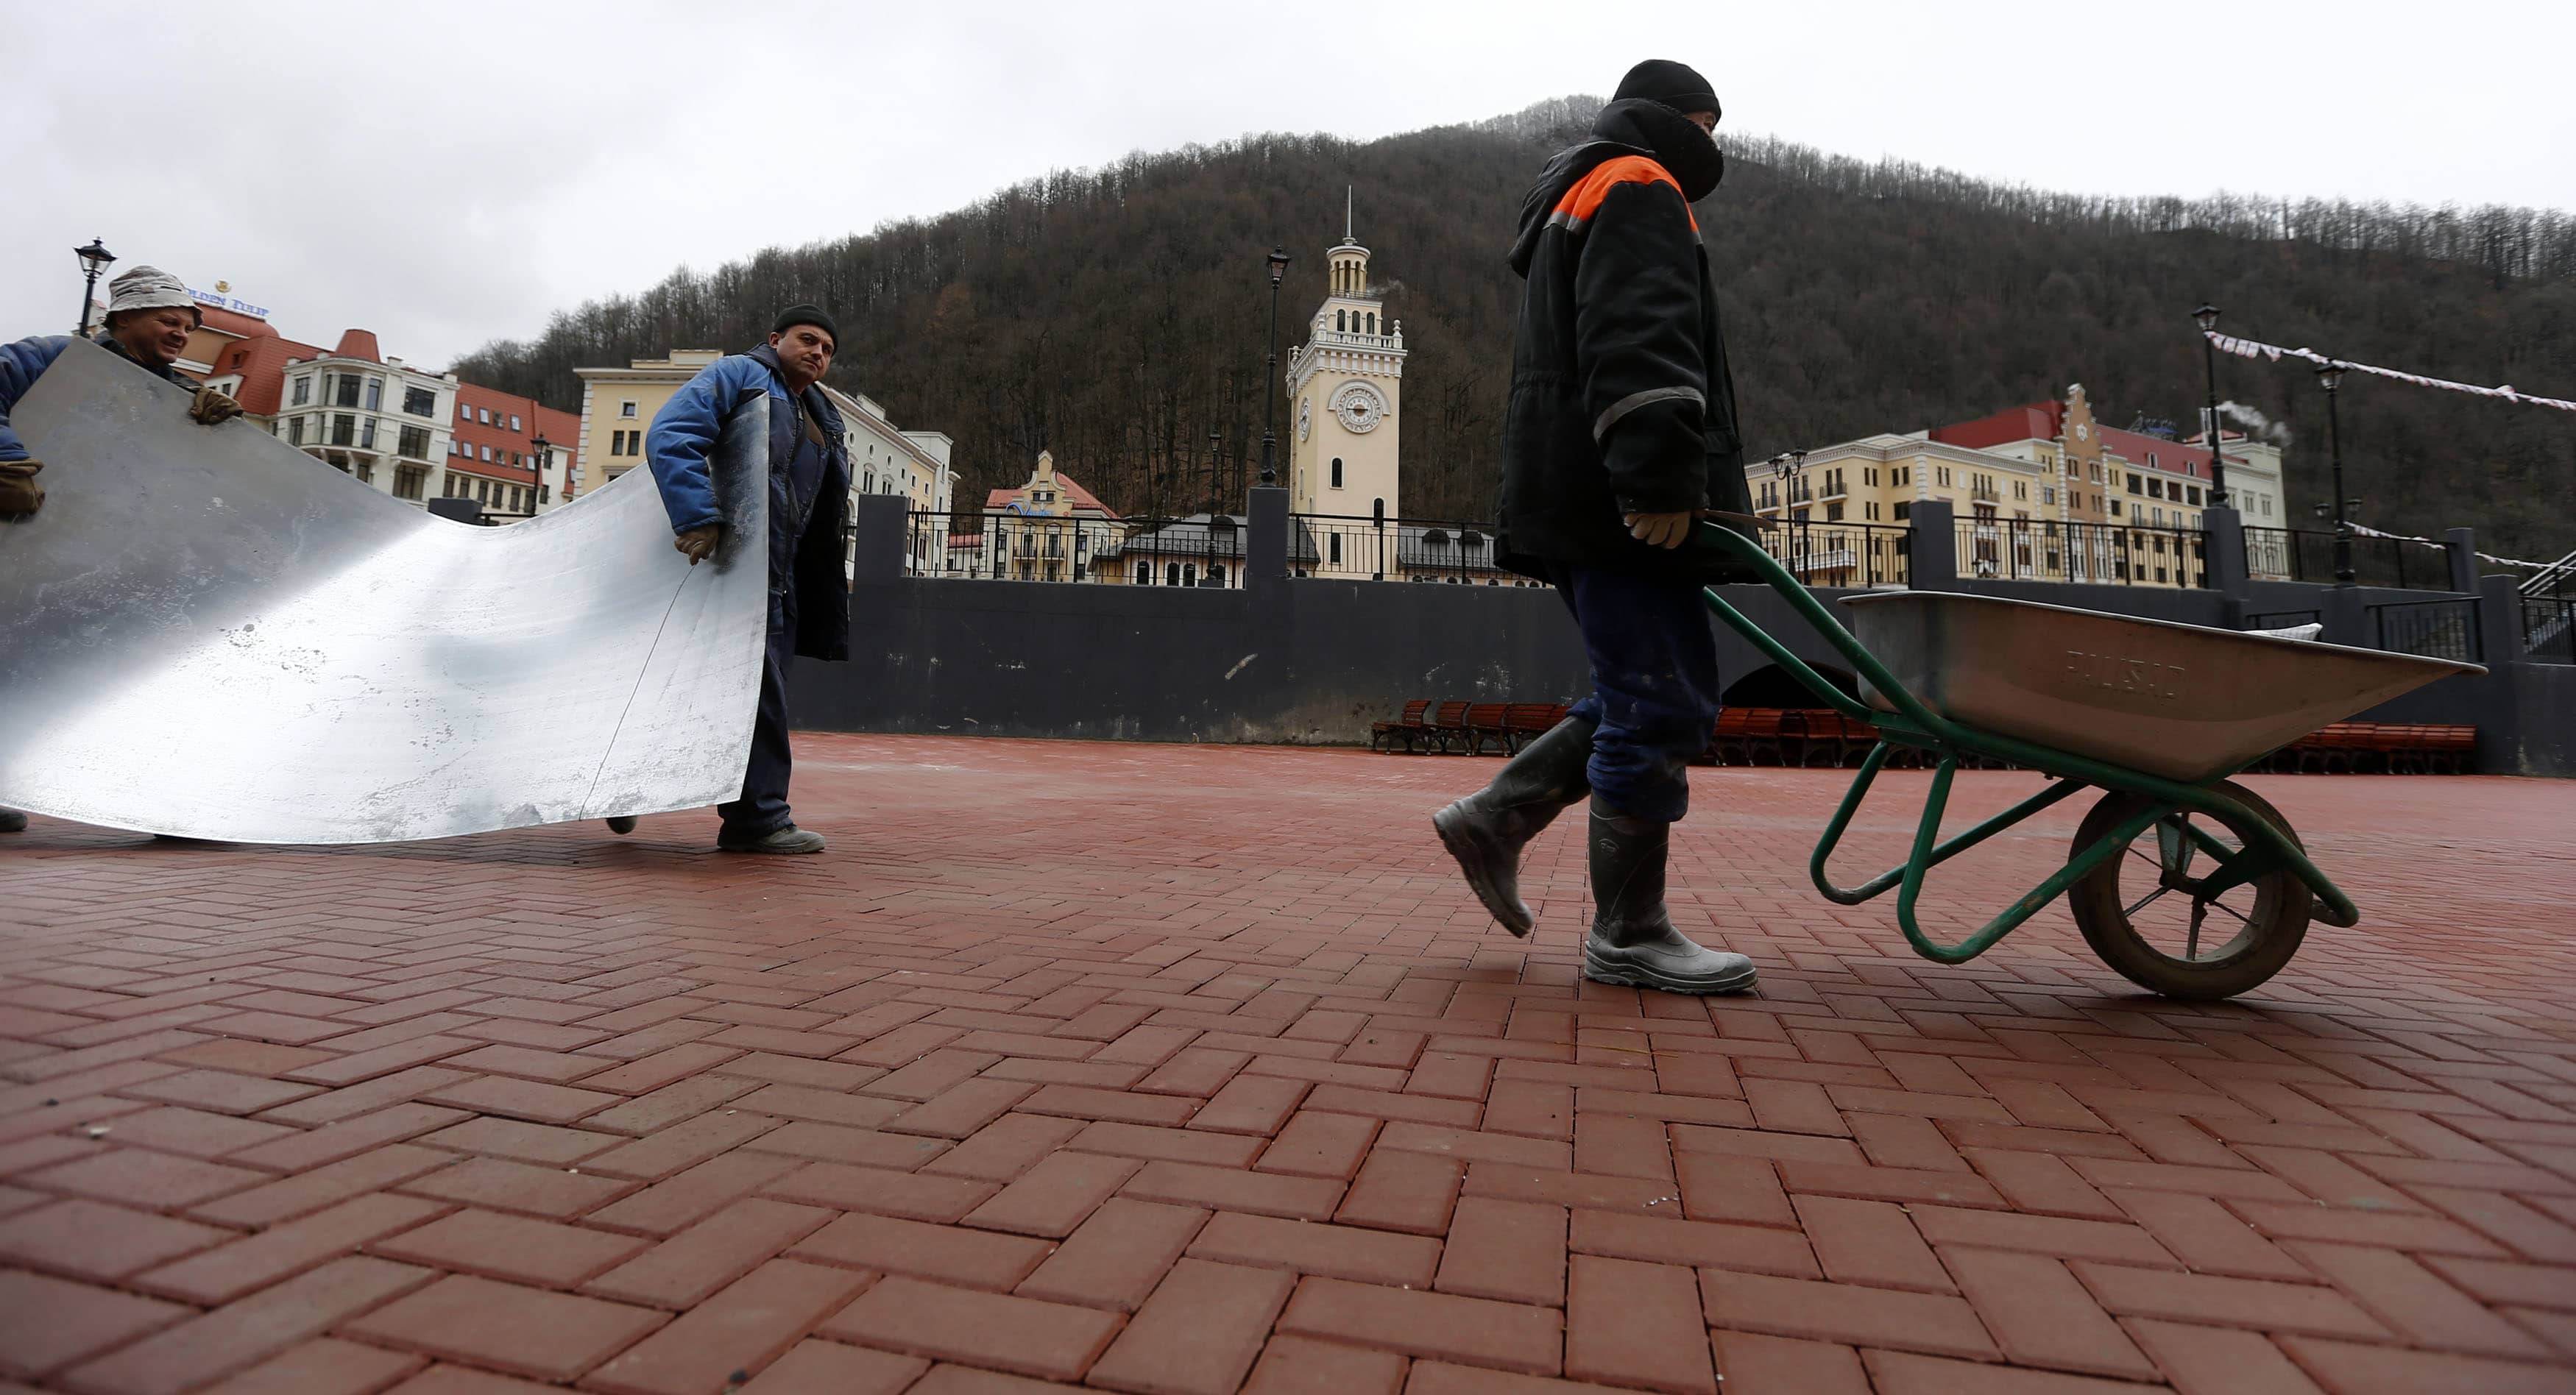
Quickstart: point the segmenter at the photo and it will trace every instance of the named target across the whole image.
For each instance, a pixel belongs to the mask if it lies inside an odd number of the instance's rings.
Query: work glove
[[[675,534],[675,545],[677,550],[688,556],[693,567],[714,554],[722,531],[722,524],[707,524]]]
[[[14,461],[0,461],[0,519],[34,514],[40,508],[46,493],[35,477],[43,466],[34,458]]]
[[[189,410],[191,419],[202,425],[214,426],[243,414],[243,408],[236,400],[217,389],[205,387],[197,390]]]

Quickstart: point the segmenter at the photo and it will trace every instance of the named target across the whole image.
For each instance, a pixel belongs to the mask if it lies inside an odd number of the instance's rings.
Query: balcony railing
[[[2140,528],[2113,525],[2022,519],[1956,519],[1957,569],[1962,579],[1999,579],[2122,585],[2157,585],[2199,589],[2213,584],[2207,568],[2205,536],[2196,530]]]

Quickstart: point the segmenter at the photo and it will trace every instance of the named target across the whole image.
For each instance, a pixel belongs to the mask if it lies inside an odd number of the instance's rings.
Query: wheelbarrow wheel
[[[2251,991],[2285,967],[2300,947],[2312,910],[2312,894],[2294,871],[2283,867],[2206,900],[2168,885],[2174,879],[2206,874],[2214,859],[2184,832],[2189,824],[2231,849],[2243,846],[2246,832],[2197,813],[2182,813],[2148,826],[2127,847],[2070,887],[2069,907],[2087,943],[2105,964],[2141,987],[2176,1000],[2215,1000]],[[2144,796],[2112,792],[2093,805],[2075,835],[2073,849],[2079,853],[2148,807]],[[2263,799],[2232,781],[2216,786],[2298,845],[2299,839],[2286,820]]]

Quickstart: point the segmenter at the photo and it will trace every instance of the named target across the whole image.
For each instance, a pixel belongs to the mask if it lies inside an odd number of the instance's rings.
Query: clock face
[[[1382,394],[1369,383],[1354,381],[1345,384],[1332,395],[1331,407],[1342,425],[1353,434],[1364,434],[1375,429],[1385,417],[1388,405]]]

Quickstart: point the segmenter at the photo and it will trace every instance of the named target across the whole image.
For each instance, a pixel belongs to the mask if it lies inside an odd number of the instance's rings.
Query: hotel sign
[[[255,318],[265,319],[268,314],[267,308],[254,305],[229,295],[229,285],[225,282],[218,282],[216,291],[210,292],[190,288],[190,294],[200,303]]]

